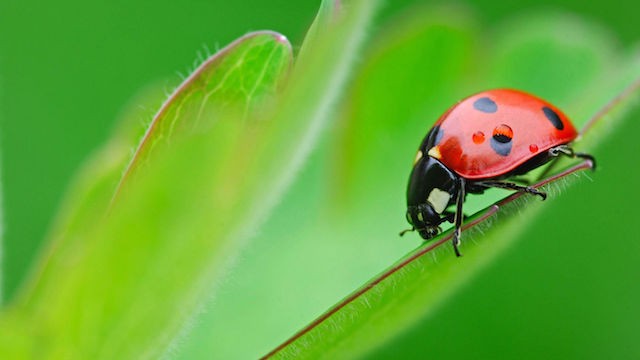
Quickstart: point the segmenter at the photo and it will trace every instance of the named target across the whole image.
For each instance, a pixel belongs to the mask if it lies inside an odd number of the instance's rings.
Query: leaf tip
[[[290,42],[288,41],[287,37],[283,35],[278,33],[274,33],[273,35],[276,41],[282,44],[290,46]]]
[[[270,30],[260,30],[258,31],[250,32],[243,36],[241,39],[245,39],[250,38],[261,36],[270,36],[277,42],[288,47],[292,46],[287,37],[284,35],[278,32]]]

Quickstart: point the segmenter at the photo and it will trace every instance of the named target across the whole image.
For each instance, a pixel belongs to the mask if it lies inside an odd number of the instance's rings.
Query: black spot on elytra
[[[493,136],[490,141],[490,144],[493,150],[498,154],[502,156],[508,156],[512,148],[512,138],[502,134],[497,134]]]
[[[507,143],[511,141],[512,139],[506,135],[500,134],[497,134],[492,136],[494,140],[500,143]]]
[[[477,110],[486,113],[495,113],[497,110],[497,105],[494,101],[487,97],[482,97],[473,102],[473,107]]]
[[[551,122],[554,127],[559,130],[563,130],[564,126],[558,114],[550,108],[545,106],[542,110],[547,119]]]

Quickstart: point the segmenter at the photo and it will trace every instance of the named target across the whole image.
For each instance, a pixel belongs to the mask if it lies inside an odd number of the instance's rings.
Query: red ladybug
[[[588,159],[594,162],[592,155],[574,152],[568,144],[576,138],[578,133],[567,117],[553,105],[535,96],[521,91],[509,89],[496,89],[478,93],[460,101],[444,113],[425,137],[417,153],[407,189],[407,220],[413,227],[403,232],[416,230],[426,240],[431,239],[441,231],[439,225],[446,221],[455,222],[455,230],[452,240],[455,253],[460,257],[459,246],[463,219],[463,203],[467,193],[478,194],[489,188],[503,188],[540,196],[544,201],[546,194],[534,188],[502,180],[516,175],[520,175],[540,166],[561,155]],[[455,212],[447,210],[448,206],[455,205]]]

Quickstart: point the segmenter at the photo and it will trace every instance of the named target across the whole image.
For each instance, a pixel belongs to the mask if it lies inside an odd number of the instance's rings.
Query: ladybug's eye
[[[412,225],[413,225],[413,221],[412,220],[410,211],[407,211],[406,214],[406,220]]]

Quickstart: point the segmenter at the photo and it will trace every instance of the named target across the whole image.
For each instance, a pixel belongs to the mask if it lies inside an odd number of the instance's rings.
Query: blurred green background
[[[250,30],[271,29],[285,34],[295,46],[299,44],[319,5],[319,1],[193,1],[165,5],[117,1],[89,3],[77,1],[41,2],[5,1],[0,2],[0,105],[4,232],[3,279],[3,298],[10,298],[27,272],[74,171],[107,137],[119,113],[139,90],[152,83],[165,83],[168,91],[181,79],[177,73],[186,74],[192,68],[198,52],[206,47],[213,51]],[[522,291],[524,284],[508,276],[515,263],[529,270],[538,266],[527,261],[537,249],[530,244],[518,243],[510,261],[496,266],[474,286],[461,293],[461,302],[454,307],[446,307],[433,322],[429,332],[435,334],[449,322],[473,320],[477,327],[467,327],[464,333],[456,333],[454,327],[447,328],[446,336],[464,338],[463,347],[472,346],[479,349],[492,333],[483,331],[483,324],[491,323],[490,328],[513,325],[513,320],[493,318],[501,309],[489,311],[474,307],[474,291],[480,291],[502,273],[505,291],[499,304],[510,306],[509,313],[525,312],[533,322],[536,317],[536,309],[518,309],[519,296],[540,296],[539,302],[545,302],[544,293]],[[480,24],[489,26],[532,9],[554,9],[573,13],[602,25],[612,32],[623,45],[629,46],[638,40],[637,10],[623,1],[596,2],[572,1],[543,2],[528,0],[516,4],[482,0],[468,4],[476,13]],[[422,342],[432,345],[437,355],[451,355],[451,349],[438,349],[437,337],[407,338],[401,341],[409,351]],[[567,194],[567,213],[581,207],[582,198],[591,196],[583,185]],[[379,22],[410,4],[418,1],[388,1]],[[609,159],[619,172],[609,173],[613,180],[624,175],[625,157]],[[558,317],[571,315],[575,299],[564,299],[557,311]],[[615,336],[622,341],[632,328],[621,327],[603,332],[603,336]],[[550,274],[563,274],[563,258],[547,264]],[[549,214],[545,219],[557,228],[562,226],[563,214]],[[605,226],[616,218],[603,211],[598,226]],[[595,330],[605,327],[605,323],[584,319]],[[550,286],[536,289],[562,295],[562,290]],[[630,239],[611,239],[619,244],[639,238],[632,229]],[[626,153],[638,153],[637,144],[625,144]],[[556,328],[548,330],[570,336],[572,329]],[[637,310],[624,323],[630,325],[638,314]],[[544,331],[546,324],[535,324],[534,328]],[[385,349],[383,354],[391,355],[398,349]],[[616,245],[615,250],[624,253],[624,245]],[[604,194],[602,201],[613,201]],[[544,229],[539,228],[540,236],[544,238]],[[148,109],[149,118],[155,109]],[[633,243],[631,252],[638,250]]]

